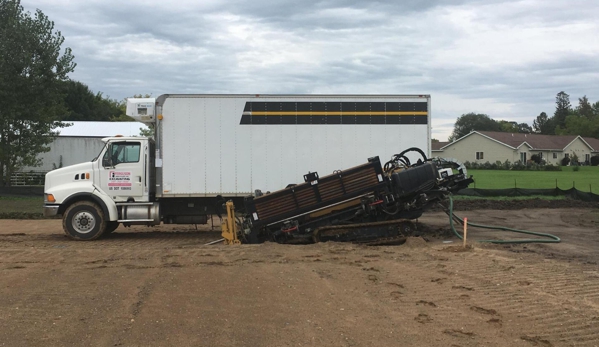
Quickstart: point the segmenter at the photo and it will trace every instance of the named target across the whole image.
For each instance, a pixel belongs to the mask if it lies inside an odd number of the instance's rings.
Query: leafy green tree
[[[517,122],[508,121],[502,120],[501,120],[497,122],[499,123],[501,127],[501,131],[504,132],[517,133],[518,131],[518,126]]]
[[[9,176],[23,166],[32,166],[39,165],[37,154],[48,151],[47,144],[51,142],[57,128],[65,125],[58,120],[65,111],[62,92],[60,86],[74,69],[76,65],[70,48],[66,48],[61,55],[61,49],[64,39],[60,32],[54,30],[54,23],[38,9],[33,16],[29,12],[25,12],[19,0],[0,0],[0,178]],[[11,180],[6,180],[9,185]]]
[[[528,134],[533,132],[533,130],[531,126],[526,123],[518,123],[517,128],[518,126],[518,133],[524,133]]]
[[[485,114],[467,113],[469,114],[464,114],[457,119],[454,125],[454,129],[451,136],[449,137],[449,141],[454,141],[466,135],[475,130],[482,131],[502,131],[501,124],[491,118]]]
[[[589,118],[581,116],[577,113],[573,112],[566,118],[565,126],[563,128],[558,126],[556,129],[556,134],[561,135],[579,135],[585,137],[594,137],[599,138],[599,117],[595,117]]]
[[[541,112],[539,116],[537,116],[535,120],[533,122],[533,128],[534,132],[540,134],[549,135],[554,134],[554,131],[555,127],[553,124],[553,120],[549,118],[545,112]]]
[[[147,129],[145,128],[140,128],[140,136],[146,137],[150,137],[153,138],[154,136],[154,128],[152,127],[148,127]]]
[[[122,106],[122,102],[104,96],[101,92],[95,93],[89,89],[89,87],[81,82],[68,80],[64,84],[64,89],[66,94],[65,103],[68,110],[62,120],[67,121],[132,121],[132,119],[126,116],[124,108]]]
[[[599,103],[591,104],[586,96],[581,97],[583,98],[579,98],[579,104],[575,110],[571,110],[567,116],[563,125],[558,125],[555,129],[556,134],[561,135],[578,135],[586,137],[594,137],[599,138],[599,115],[595,113],[596,107],[599,107]]]
[[[532,132],[532,128],[526,123],[518,123],[514,121],[509,121],[501,120],[497,122],[499,123],[501,127],[501,131],[505,132],[516,133],[530,133]]]
[[[595,117],[599,117],[599,101],[595,102],[592,106],[593,114]]]
[[[572,112],[571,105],[569,99],[569,95],[561,90],[556,96],[556,108],[553,119],[556,127],[558,126],[564,128],[567,116]]]

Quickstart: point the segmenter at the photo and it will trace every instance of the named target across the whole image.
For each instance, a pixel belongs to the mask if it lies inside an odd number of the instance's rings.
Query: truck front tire
[[[95,203],[88,201],[79,201],[68,207],[63,217],[63,228],[67,236],[75,240],[94,240],[98,238],[104,233],[107,228],[107,221],[101,208]]]

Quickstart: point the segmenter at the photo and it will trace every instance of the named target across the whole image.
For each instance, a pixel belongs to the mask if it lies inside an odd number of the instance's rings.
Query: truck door
[[[119,141],[111,142],[102,159],[102,164],[100,170],[100,185],[102,189],[116,201],[126,201],[130,198],[134,198],[137,202],[144,196],[143,181],[145,159],[141,141]]]

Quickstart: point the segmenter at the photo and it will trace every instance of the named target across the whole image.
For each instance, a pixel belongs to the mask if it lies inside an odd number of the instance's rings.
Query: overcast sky
[[[66,39],[64,46],[72,48],[77,66],[71,77],[117,100],[136,94],[192,93],[431,94],[433,137],[445,142],[457,117],[468,112],[487,113],[493,118],[530,123],[542,111],[553,114],[556,94],[562,90],[569,94],[573,106],[585,94],[592,102],[599,101],[599,0],[540,0],[518,1],[468,0],[398,0],[394,1],[306,0],[301,1],[241,0],[164,1],[144,0],[21,0],[25,9],[32,12],[38,8],[51,18]]]

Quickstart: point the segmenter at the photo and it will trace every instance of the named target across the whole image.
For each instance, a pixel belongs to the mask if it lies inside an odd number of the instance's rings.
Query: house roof
[[[532,149],[541,150],[563,150],[579,136],[575,135],[552,135],[530,134],[500,132],[480,131],[476,131],[479,133],[514,148],[518,148],[525,143],[529,145]]]
[[[449,144],[451,142],[432,142],[431,145],[431,150],[434,151],[441,150],[441,148]]]
[[[97,137],[101,138],[118,135],[129,136],[140,136],[140,128],[149,129],[145,124],[137,122],[106,122],[84,121],[73,121],[71,122],[64,122],[72,124],[71,126],[58,129],[60,137]]]
[[[584,138],[577,135],[551,135],[529,134],[502,132],[480,131],[472,131],[472,132],[453,142],[442,145],[437,149],[432,146],[433,150],[442,150],[456,142],[460,141],[463,139],[476,133],[511,148],[516,149],[522,146],[526,146],[533,150],[549,150],[562,151],[575,140],[579,138],[581,139],[591,148],[592,152],[599,152],[599,139],[584,137]]]
[[[583,138],[592,148],[594,153],[595,152],[599,152],[599,139],[585,137]]]

